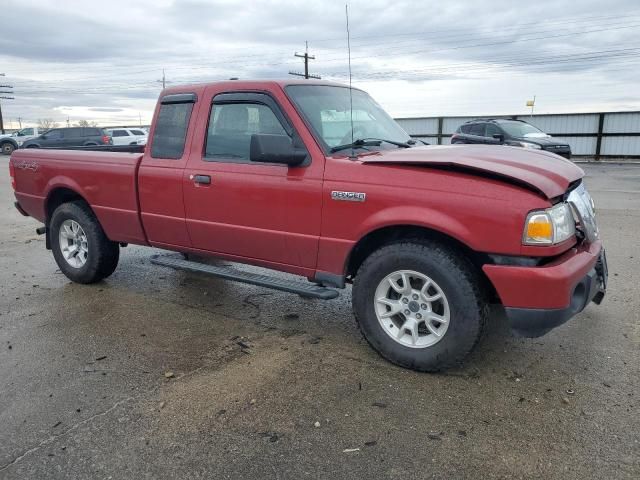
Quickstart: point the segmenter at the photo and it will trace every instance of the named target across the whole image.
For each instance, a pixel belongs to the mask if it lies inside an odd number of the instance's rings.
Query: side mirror
[[[296,166],[301,164],[307,157],[307,153],[305,149],[293,147],[292,139],[288,135],[266,134],[254,134],[251,136],[250,149],[250,161],[255,162],[285,164],[289,166]]]
[[[501,143],[505,142],[504,141],[504,135],[502,134],[493,134],[493,136],[492,137],[497,140]]]
[[[47,138],[47,135],[45,134],[44,134],[39,137],[44,140],[48,139]]]

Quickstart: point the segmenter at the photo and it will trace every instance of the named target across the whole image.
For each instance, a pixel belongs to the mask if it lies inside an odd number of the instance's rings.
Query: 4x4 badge
[[[331,198],[334,200],[348,201],[359,202],[364,202],[366,199],[366,193],[360,192],[331,191]]]
[[[34,161],[31,162],[27,161],[23,161],[16,160],[12,161],[14,167],[18,169],[27,170],[33,171],[34,172],[38,171],[39,167],[38,163]]]

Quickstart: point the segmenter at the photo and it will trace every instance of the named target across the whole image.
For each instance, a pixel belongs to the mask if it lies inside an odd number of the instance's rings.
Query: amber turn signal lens
[[[553,244],[553,225],[550,216],[545,212],[541,212],[539,213],[534,213],[530,215],[527,221],[525,229],[524,242],[526,244]]]
[[[548,222],[533,222],[529,223],[527,233],[528,238],[537,238],[552,239],[552,224]]]

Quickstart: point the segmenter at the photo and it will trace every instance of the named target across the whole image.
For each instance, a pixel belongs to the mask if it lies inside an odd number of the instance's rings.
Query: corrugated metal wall
[[[449,144],[451,136],[460,125],[475,118],[511,118],[523,120],[571,145],[573,155],[588,157],[640,157],[640,112],[601,112],[603,113],[527,115],[470,117],[440,117],[406,118],[396,119],[411,136],[423,139],[432,144]]]

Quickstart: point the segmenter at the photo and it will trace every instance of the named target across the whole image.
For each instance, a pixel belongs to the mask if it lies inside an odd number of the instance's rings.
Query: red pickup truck
[[[12,153],[10,171],[18,210],[43,222],[46,242],[62,272],[74,282],[93,283],[108,277],[117,266],[120,248],[130,244],[146,245],[183,253],[222,258],[304,276],[312,283],[288,280],[191,261],[176,253],[152,258],[157,264],[205,273],[322,299],[335,298],[338,290],[351,283],[353,309],[361,331],[374,349],[395,364],[423,371],[441,370],[459,363],[477,343],[487,319],[488,303],[501,303],[514,332],[537,337],[568,320],[592,302],[600,303],[606,291],[607,267],[591,200],[582,180],[583,170],[553,153],[504,146],[466,145],[418,145],[363,91],[331,83],[308,81],[231,81],[166,89],[161,93],[144,153],[56,150],[20,150]]]

